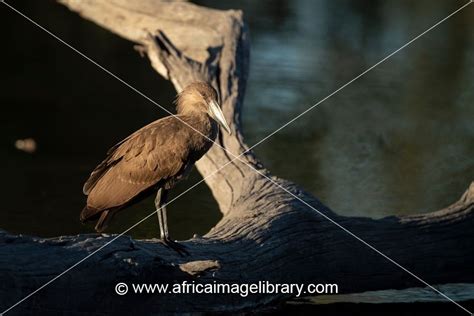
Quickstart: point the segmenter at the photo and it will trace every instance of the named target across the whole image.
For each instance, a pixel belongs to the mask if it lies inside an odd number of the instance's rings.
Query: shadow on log
[[[384,218],[377,220],[367,218],[339,216],[293,183],[271,176],[250,150],[237,160],[221,148],[214,146],[196,165],[203,178],[212,173],[218,172],[205,180],[225,217],[205,236],[183,242],[192,255],[183,258],[154,240],[133,240],[128,236],[82,235],[43,239],[0,232],[0,306],[6,308],[69,268],[73,268],[11,311],[23,315],[39,312],[82,314],[107,314],[118,313],[149,314],[158,312],[243,311],[268,307],[288,299],[290,295],[251,295],[247,297],[236,295],[116,295],[114,288],[117,282],[135,283],[214,282],[250,283],[265,280],[275,283],[338,283],[340,291],[346,293],[385,289],[398,289],[425,285],[273,183],[274,181],[429,283],[474,282],[474,276],[471,272],[474,256],[471,247],[474,237],[473,232],[474,183],[459,201],[443,210],[421,215]],[[234,135],[220,134],[219,143],[236,156],[249,149],[243,140],[240,120],[249,62],[249,38],[241,12],[213,10],[182,2],[107,0],[60,0],[63,5],[116,34],[137,44],[137,50],[148,57],[156,71],[173,82],[178,91],[196,79],[211,81],[220,93],[225,114]],[[249,165],[268,176],[272,181],[254,171]]]

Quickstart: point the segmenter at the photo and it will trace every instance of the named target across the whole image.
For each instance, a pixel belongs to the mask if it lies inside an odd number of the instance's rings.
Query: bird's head
[[[219,105],[219,98],[215,89],[210,85],[204,82],[194,82],[186,87],[178,96],[176,102],[176,106],[178,114],[183,114],[196,112],[201,112],[206,113],[220,125],[230,134],[232,134],[230,128],[226,121],[222,111]]]

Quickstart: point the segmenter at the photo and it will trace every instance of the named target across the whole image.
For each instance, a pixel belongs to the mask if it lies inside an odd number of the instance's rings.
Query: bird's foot
[[[175,251],[180,255],[182,256],[186,256],[189,255],[189,252],[187,251],[185,246],[175,241],[168,237],[166,237],[161,239],[164,245]]]

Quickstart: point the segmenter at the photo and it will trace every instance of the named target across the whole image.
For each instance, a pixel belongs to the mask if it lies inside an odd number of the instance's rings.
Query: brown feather
[[[86,205],[83,209],[80,214],[80,221],[83,223],[96,217],[97,213],[97,209],[89,207]]]
[[[98,232],[102,232],[108,227],[108,223],[111,221],[113,214],[110,210],[105,210],[104,212],[103,210],[99,218],[99,219],[96,224],[95,229]]]

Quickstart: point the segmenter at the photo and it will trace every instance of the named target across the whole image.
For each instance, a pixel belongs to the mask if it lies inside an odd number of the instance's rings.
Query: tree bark
[[[133,313],[229,311],[235,312],[265,308],[287,299],[292,295],[261,294],[244,297],[237,295],[115,295],[114,287],[117,282],[135,283],[214,282],[250,283],[265,280],[274,283],[337,283],[341,292],[346,293],[385,289],[397,289],[425,285],[308,206],[315,208],[430,284],[454,282],[474,282],[472,271],[474,256],[470,246],[474,239],[473,231],[474,182],[456,203],[442,210],[422,215],[381,218],[377,220],[359,217],[346,217],[338,215],[293,183],[272,176],[250,151],[237,159],[215,144],[197,164],[198,170],[206,180],[224,216],[208,234],[184,242],[191,256],[181,257],[155,240],[133,240],[128,236],[87,235],[67,236],[45,239],[0,232],[0,305],[8,307],[87,256],[92,255],[11,311],[23,314],[41,312],[85,314]],[[242,137],[241,114],[249,63],[249,45],[248,32],[240,11],[222,11],[205,8],[184,2],[161,2],[153,0],[128,1],[124,0],[59,0],[63,5],[116,34],[136,43],[138,51],[147,56],[155,70],[173,83],[177,91],[196,79],[211,82],[219,91],[225,116],[230,123],[233,135],[220,134],[217,142],[236,156],[249,149]]]

